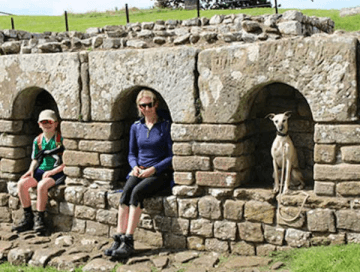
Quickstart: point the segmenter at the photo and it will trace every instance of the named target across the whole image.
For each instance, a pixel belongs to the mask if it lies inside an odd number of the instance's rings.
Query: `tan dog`
[[[265,118],[272,120],[277,130],[277,135],[272,145],[271,154],[273,159],[274,177],[275,182],[274,187],[274,192],[279,192],[279,178],[281,171],[279,174],[279,168],[284,172],[286,168],[285,176],[284,185],[283,193],[286,194],[288,192],[290,184],[290,179],[292,180],[293,184],[300,183],[299,189],[304,188],[305,184],[301,173],[298,166],[298,160],[296,150],[290,137],[288,134],[288,119],[291,115],[291,112],[287,111],[287,112],[280,114],[268,114]],[[282,169],[284,167],[284,163],[286,167]],[[280,177],[283,179],[284,177]]]

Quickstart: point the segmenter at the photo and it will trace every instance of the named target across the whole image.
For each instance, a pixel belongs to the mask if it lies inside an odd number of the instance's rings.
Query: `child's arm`
[[[53,176],[62,171],[63,171],[63,170],[65,166],[64,162],[63,164],[62,164],[59,166],[51,170],[47,171],[43,174],[42,178],[45,178]]]
[[[32,161],[30,165],[29,169],[25,174],[21,176],[21,179],[28,177],[33,177],[34,172],[37,165],[37,160],[32,160]]]

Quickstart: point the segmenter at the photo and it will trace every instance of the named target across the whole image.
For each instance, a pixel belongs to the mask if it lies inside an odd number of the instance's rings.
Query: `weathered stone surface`
[[[22,265],[27,263],[31,258],[34,253],[34,251],[28,248],[15,248],[11,250],[10,250],[7,257],[8,258],[8,262],[12,265]]]
[[[195,236],[191,236],[187,238],[187,245],[188,249],[193,250],[197,250],[201,251],[205,250],[204,239],[200,237]]]
[[[91,208],[87,206],[83,206],[77,205],[75,207],[75,212],[74,214],[76,218],[82,219],[86,219],[95,220],[96,216],[96,209]]]
[[[196,172],[196,184],[200,185],[201,186],[218,187],[222,187],[233,188],[238,186],[243,183],[244,183],[248,180],[249,172],[245,171],[243,172]]]
[[[87,190],[86,188],[80,187],[70,186],[72,187],[67,187],[65,190],[65,200],[71,203],[78,204],[82,204],[84,195]]]
[[[275,201],[275,192],[274,194],[273,190],[259,189],[235,189],[234,192],[234,197],[238,199],[245,200],[252,200],[261,201],[272,202],[274,199]]]
[[[314,179],[316,180],[339,181],[360,180],[360,164],[349,164],[341,163],[343,164],[331,165],[319,164],[315,164],[314,169]]]
[[[30,158],[19,159],[17,160],[7,159],[3,158],[1,161],[1,168],[0,168],[2,172],[19,173],[24,171],[27,170],[30,164]]]
[[[92,141],[80,140],[79,143],[79,150],[83,151],[87,151],[103,153],[107,153],[118,152],[122,150],[126,144],[122,141]],[[66,144],[66,148],[68,148]]]
[[[277,245],[282,245],[283,243],[285,231],[286,230],[280,227],[275,227],[267,225],[264,225],[264,237],[266,241],[272,244]]]
[[[105,208],[105,191],[101,190],[87,190],[84,194],[84,204],[91,207],[96,208]]]
[[[97,123],[71,122],[63,121],[61,124],[62,136],[76,139],[103,140],[114,140],[119,139],[122,135],[123,127],[121,123]]]
[[[111,169],[101,168],[103,169],[97,168],[88,167],[83,170],[83,177],[85,178],[97,180],[108,181],[118,180],[120,172],[116,169]]]
[[[106,271],[111,271],[115,268],[116,264],[116,262],[112,262],[112,261],[101,258],[96,258],[98,259],[94,259],[85,265],[82,269],[85,272],[89,272]]]
[[[350,182],[342,182],[337,184],[336,188],[336,192],[342,196],[353,196],[355,197],[359,195],[360,193],[360,183],[358,182],[354,182],[348,181]]]
[[[210,220],[204,219],[199,219],[195,220],[191,220],[190,227],[190,233],[193,235],[199,235],[203,237],[212,237],[213,235],[213,224]]]
[[[220,188],[211,188],[208,190],[208,194],[214,197],[219,199],[224,198],[231,198],[233,194],[234,189]]]
[[[198,209],[197,205],[198,203],[198,199],[180,199],[178,200],[179,210],[179,216],[186,218],[196,218],[198,215]]]
[[[200,98],[202,102],[202,117],[204,122],[215,123],[236,123],[245,119],[247,115],[247,109],[249,93],[254,87],[266,82],[277,81],[285,82],[299,90],[309,103],[315,121],[347,121],[356,119],[356,67],[352,65],[356,51],[356,41],[352,38],[341,38],[334,36],[308,39],[289,39],[249,45],[241,45],[204,50],[199,53],[198,67],[200,76],[199,80]],[[318,65],[313,65],[315,56],[323,56],[323,62]],[[303,59],[304,52],[313,52],[311,57],[306,60]],[[332,71],[325,78],[322,74],[323,70]],[[298,71],[289,67],[304,67]],[[340,87],[346,82],[346,88]],[[249,67],[256,67],[256,73],[253,69]],[[347,77],[345,81],[339,78]],[[339,67],[334,70],[330,67]],[[343,96],[338,92],[343,92]]]
[[[44,267],[51,258],[58,256],[64,252],[65,252],[65,249],[54,248],[52,249],[40,249],[35,251],[34,254],[29,262],[30,265],[35,266],[39,266]]]
[[[198,125],[172,124],[171,136],[174,141],[236,141],[240,139],[245,136],[246,130],[245,125],[241,125],[237,126],[233,125],[210,125],[208,124]]]
[[[320,232],[336,232],[335,221],[335,216],[333,211],[332,210],[324,209],[315,209],[317,210],[312,210],[308,212],[307,213],[307,226],[309,231]]]
[[[276,251],[276,246],[274,245],[268,244],[264,244],[266,245],[258,245],[256,248],[257,256],[270,256],[271,253],[275,251]]]
[[[235,222],[217,221],[214,224],[214,237],[223,240],[234,240],[236,239],[236,235],[237,227]]]
[[[1,96],[7,98],[0,101],[8,101],[4,104],[0,104],[2,109],[0,115],[1,118],[9,118],[24,119],[31,115],[32,107],[24,107],[29,100],[35,99],[39,92],[38,88],[29,89],[23,92],[21,92],[31,86],[39,86],[49,92],[57,103],[61,118],[72,119],[80,114],[79,83],[80,72],[78,56],[76,52],[66,54],[53,54],[51,58],[43,54],[30,55],[4,56],[0,59],[0,74],[4,75],[0,80],[3,90]],[[9,75],[10,69],[17,72],[11,76],[11,80],[6,80]],[[37,66],[32,64],[37,62]]]
[[[224,252],[229,252],[229,246],[227,241],[223,241],[216,239],[206,239],[205,242],[205,248],[207,251]]]
[[[335,193],[335,186],[336,186],[334,182],[325,182],[315,181],[314,192],[318,195],[329,196],[333,196]]]
[[[278,222],[280,225],[293,227],[294,228],[300,228],[304,225],[306,218],[305,212],[303,209],[302,211],[300,207],[286,207],[282,206],[279,208],[278,217]]]
[[[360,212],[357,210],[340,210],[335,213],[336,215],[336,227],[339,229],[343,229],[357,232],[360,230],[360,226],[357,223],[360,217]]]
[[[184,185],[192,185],[194,182],[194,176],[192,172],[177,172],[177,170],[174,174],[174,178],[175,184]]]
[[[209,157],[191,156],[174,156],[173,159],[172,163],[175,171],[191,171],[198,170],[203,171],[210,170],[210,159]]]
[[[163,240],[162,236],[160,232],[156,232],[137,228],[135,231],[134,235],[134,239],[137,240],[139,240],[150,245],[158,247],[162,247],[163,245]]]
[[[254,143],[249,141],[244,141],[244,142],[233,144],[235,143],[193,143],[192,148],[193,152],[197,155],[205,155],[226,156],[239,156],[245,153],[252,153],[254,149]]]
[[[253,164],[253,157],[251,156],[242,156],[240,157],[216,157],[213,161],[213,163],[215,170],[226,171],[242,171],[252,166]]]
[[[303,247],[307,247],[310,245],[309,240],[311,234],[312,233],[294,229],[288,229],[286,232],[285,239],[289,246],[294,247],[298,247],[296,248]]]
[[[352,8],[342,8],[340,11],[339,15],[342,17],[348,16],[352,16],[360,13],[360,7],[354,7]]]
[[[338,124],[340,125],[324,124],[316,124],[315,126],[314,139],[315,143],[322,144],[332,144],[336,143],[341,144],[359,144],[360,142],[359,136],[360,136],[360,125],[346,125]]]
[[[350,163],[359,163],[360,161],[360,147],[358,146],[343,146],[345,147],[341,147],[341,157],[343,162]]]
[[[221,208],[221,201],[220,201],[215,198],[211,196],[206,196],[201,198],[200,197],[198,204],[199,215],[204,218],[211,219],[219,219],[222,217]]]
[[[63,159],[65,164],[71,166],[71,165],[88,166],[96,166],[100,164],[99,155],[98,153],[83,152],[71,151],[67,150],[64,152]]]
[[[230,244],[231,248],[231,252],[238,255],[250,256],[254,256],[255,254],[255,248],[253,244],[247,243],[245,241],[241,241],[239,242],[231,242]]]
[[[250,201],[245,203],[244,214],[245,219],[251,221],[256,222],[260,222],[264,223],[271,224],[274,222],[275,211],[275,207],[274,206],[269,204],[270,203],[255,201]]]
[[[336,158],[336,145],[323,145],[317,144],[315,145],[314,156],[314,161],[317,163],[334,163]]]
[[[245,222],[243,223],[238,223],[238,225],[240,236],[241,239],[250,242],[263,242],[264,238],[262,228],[260,223],[257,223]]]
[[[171,232],[175,234],[180,235],[187,236],[189,233],[189,229],[190,223],[188,219],[178,218],[172,218],[171,221]]]
[[[144,201],[144,208],[145,206],[144,212],[148,213],[149,214],[158,214],[162,213],[163,209],[163,201],[162,197],[154,197],[152,198],[146,198]]]
[[[86,231],[85,233],[92,236],[107,236],[109,232],[109,227],[106,225],[91,221],[87,221],[86,227]]]
[[[181,249],[185,249],[186,247],[186,237],[182,235],[176,235],[172,233],[165,233],[164,242],[164,246],[167,248]]]
[[[170,196],[165,198],[164,198],[163,202],[164,208],[164,212],[166,216],[177,217],[178,217],[178,207],[177,198],[174,196]]]
[[[279,31],[284,34],[287,35],[299,35],[303,34],[302,30],[302,26],[300,22],[294,21],[289,21],[285,22],[282,22],[278,24]]]
[[[242,220],[243,218],[243,208],[245,204],[245,202],[243,201],[230,200],[226,200],[224,206],[224,218],[227,219],[238,221]]]
[[[74,215],[74,208],[75,208],[74,204],[65,202],[61,202],[59,206],[59,210],[61,214],[72,216]]]
[[[124,96],[129,88],[138,85],[146,86],[156,89],[164,99],[169,107],[174,122],[194,122],[195,110],[193,105],[194,79],[195,59],[196,49],[182,47],[180,48],[164,49],[160,51],[151,49],[149,50],[134,50],[103,52],[91,52],[89,55],[89,71],[91,79],[90,86],[92,105],[92,118],[95,120],[107,120],[114,118],[124,117],[128,110],[129,101],[122,99],[121,104],[116,107],[121,110],[118,116],[113,116],[114,114],[109,105],[113,105],[118,98]],[[106,83],[110,80],[114,83],[110,86]],[[101,78],[108,78],[105,83]],[[185,97],[192,97],[192,99],[182,99]],[[110,79],[111,75],[114,75],[114,79]],[[132,60],[136,58],[136,63]],[[99,65],[99,63],[104,63],[104,65]],[[107,94],[106,96],[101,93]]]

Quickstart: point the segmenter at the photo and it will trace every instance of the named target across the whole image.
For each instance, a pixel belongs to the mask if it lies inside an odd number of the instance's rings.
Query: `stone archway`
[[[281,83],[272,83],[262,87],[254,93],[254,99],[252,104],[249,108],[249,114],[246,123],[252,132],[250,138],[254,146],[254,168],[252,181],[254,186],[263,187],[272,187],[273,181],[272,175],[273,171],[272,160],[270,152],[272,143],[275,137],[275,128],[272,122],[264,118],[270,113],[280,113],[291,110],[292,114],[289,123],[289,132],[298,154],[299,165],[305,179],[307,186],[313,188],[314,144],[314,123],[311,110],[308,103],[301,93],[289,85]]]

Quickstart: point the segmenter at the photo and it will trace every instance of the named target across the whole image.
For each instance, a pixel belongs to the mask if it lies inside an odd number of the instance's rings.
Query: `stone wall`
[[[101,50],[44,54],[14,54],[0,57],[0,200],[0,222],[17,222],[22,214],[16,188],[17,180],[28,167],[32,141],[39,131],[36,124],[37,116],[42,109],[50,107],[59,113],[66,150],[64,154],[66,185],[50,191],[47,218],[54,230],[69,231],[109,237],[116,229],[118,203],[121,193],[113,190],[122,188],[129,168],[126,161],[129,127],[136,118],[134,103],[137,94],[143,86],[154,90],[161,98],[160,108],[170,113],[173,123],[171,128],[174,156],[173,162],[175,186],[170,196],[159,196],[146,200],[144,213],[136,233],[137,238],[159,247],[180,248],[226,252],[230,251],[242,255],[264,255],[273,250],[314,245],[358,242],[360,165],[358,155],[360,149],[358,104],[360,55],[359,36],[338,33],[286,38],[252,43],[214,44],[208,47],[182,46],[145,49]],[[272,112],[277,113],[287,110],[294,112],[290,120],[290,134],[298,151],[301,170],[306,178],[308,199],[299,190],[280,197],[272,191],[272,171],[270,150],[275,134],[273,124],[263,117]],[[34,205],[36,194],[31,192]]]

